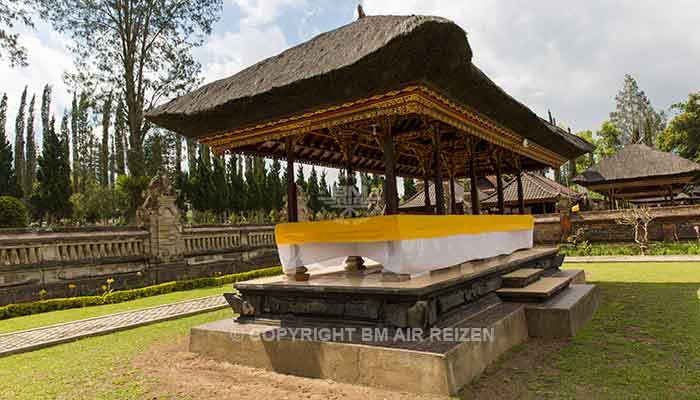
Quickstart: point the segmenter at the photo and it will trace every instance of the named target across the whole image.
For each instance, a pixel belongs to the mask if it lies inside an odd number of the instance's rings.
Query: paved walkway
[[[564,262],[567,263],[632,263],[657,262],[700,262],[700,255],[667,255],[653,256],[648,256],[570,256],[566,256]]]
[[[71,341],[90,336],[100,335],[163,321],[225,308],[229,306],[222,295],[213,296],[147,308],[65,323],[0,335],[0,356],[4,356],[33,350]]]

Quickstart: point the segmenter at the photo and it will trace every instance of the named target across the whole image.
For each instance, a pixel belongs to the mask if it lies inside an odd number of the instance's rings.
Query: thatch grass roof
[[[425,205],[425,193],[423,184],[419,183],[417,186],[417,192],[398,207],[402,210],[413,209],[423,209]],[[457,204],[462,204],[464,199],[464,186],[457,180],[455,180],[455,198]],[[436,199],[435,186],[433,182],[430,182],[428,191],[430,199],[430,203],[431,207],[435,207],[436,203]],[[445,188],[444,194],[446,201],[449,201],[449,193],[447,187],[448,185],[444,184]],[[483,198],[487,196],[482,192],[478,190],[478,197]]]
[[[616,154],[597,163],[574,178],[575,183],[585,186],[593,186],[597,184],[607,184],[619,182],[625,182],[686,176],[692,177],[700,175],[700,165],[696,163],[669,152],[665,152],[653,149],[643,144],[634,144],[626,146]]]
[[[557,182],[536,173],[522,172],[523,197],[526,204],[532,203],[555,202],[563,197],[578,201],[583,195]],[[515,206],[518,204],[517,181],[515,178],[505,184],[503,191],[504,193],[504,203],[508,206]],[[497,193],[493,193],[480,203],[486,207],[493,207],[497,205]]]
[[[470,107],[538,144],[569,159],[590,151],[590,145],[550,127],[528,108],[507,94],[472,63],[472,53],[465,32],[453,22],[437,17],[411,15],[407,16],[367,16],[337,29],[321,34],[310,40],[256,64],[228,78],[211,83],[147,112],[147,118],[154,123],[189,137],[200,138],[277,120],[383,93],[415,84],[427,86],[459,104]]]

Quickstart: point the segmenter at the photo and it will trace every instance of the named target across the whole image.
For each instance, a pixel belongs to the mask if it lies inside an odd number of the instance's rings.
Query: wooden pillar
[[[429,195],[429,186],[430,182],[428,177],[426,173],[426,177],[424,179],[424,210],[426,214],[432,214],[432,208]]]
[[[525,214],[524,191],[523,193],[522,176],[523,172],[521,171],[520,171],[517,176],[517,186],[518,204],[519,214]]]
[[[432,157],[434,173],[436,204],[436,215],[445,215],[445,204],[442,171],[442,160],[440,151],[441,145],[441,134],[438,126],[433,125],[432,129]]]
[[[450,196],[450,213],[454,215],[458,214],[457,211],[457,203],[455,193],[455,178],[451,174],[449,182]]]
[[[473,215],[480,215],[480,200],[478,197],[478,190],[475,157],[475,153],[470,154],[467,166],[470,179],[470,185],[471,209]]]
[[[354,142],[354,133],[350,131],[341,131],[337,139],[342,151],[344,160],[346,177],[345,198],[345,204],[348,210],[350,210],[350,216],[354,216],[355,199],[354,186],[355,180],[352,162],[354,154],[354,150],[356,145]]]
[[[501,163],[500,156],[497,155],[493,161],[495,169],[497,184],[497,206],[499,214],[504,214],[504,200],[503,185],[501,171]]]
[[[287,137],[285,143],[287,163],[287,210],[288,222],[298,222],[297,194],[295,178],[294,159],[294,139],[291,137]]]
[[[388,215],[393,215],[398,213],[398,195],[395,171],[395,160],[393,139],[390,125],[385,128],[383,139],[383,147],[385,171],[385,196],[386,208],[385,213]]]

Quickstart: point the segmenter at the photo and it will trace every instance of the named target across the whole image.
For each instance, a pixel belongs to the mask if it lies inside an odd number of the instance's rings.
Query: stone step
[[[543,301],[548,299],[567,287],[571,283],[571,278],[567,277],[544,277],[522,288],[501,288],[496,291],[499,297],[504,300],[525,302],[534,301]]]
[[[543,270],[536,268],[523,268],[516,270],[502,276],[503,287],[512,288],[521,288],[527,286],[532,283],[536,281],[542,276]]]
[[[554,277],[569,277],[572,279],[571,284],[585,284],[586,280],[585,271],[581,269],[568,269],[564,270],[561,270],[551,276]]]
[[[525,311],[527,320],[529,336],[547,338],[566,338],[575,336],[592,317],[600,302],[600,295],[595,285],[585,284],[572,284],[552,298],[544,302],[535,304],[531,303],[526,305]]]

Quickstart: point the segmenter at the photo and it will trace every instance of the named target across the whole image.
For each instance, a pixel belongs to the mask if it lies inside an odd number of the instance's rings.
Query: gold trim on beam
[[[528,140],[528,145],[524,145],[524,137],[501,125],[471,108],[459,105],[423,86],[412,86],[399,90],[391,91],[384,94],[284,119],[208,137],[202,138],[201,142],[210,146],[216,151],[233,149],[264,141],[281,139],[287,136],[307,133],[369,120],[375,120],[385,117],[404,115],[416,115],[430,118],[450,126],[468,135],[473,136],[550,166],[557,167],[566,162],[565,158]]]

